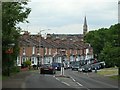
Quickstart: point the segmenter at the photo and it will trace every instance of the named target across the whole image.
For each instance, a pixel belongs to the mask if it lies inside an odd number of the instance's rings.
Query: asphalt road
[[[103,90],[118,90],[118,81],[117,80],[113,80],[107,77],[102,76],[98,75],[95,73],[94,72],[90,73],[86,73],[75,71],[69,70],[65,70],[65,74],[68,75],[74,79],[74,81],[75,81],[82,85],[83,87],[88,89],[89,90],[97,90],[95,89],[100,90],[98,89]]]
[[[28,90],[33,88],[34,89],[45,89],[43,88],[48,89],[56,89],[60,90],[58,89],[62,90],[66,89],[65,90],[69,89],[67,90],[86,90],[88,89],[84,88],[75,82],[70,78],[66,77],[60,77],[59,74],[60,76],[60,71],[56,71],[58,72],[54,75],[46,74],[41,74],[38,72],[33,72],[33,74],[26,78],[25,82],[23,83],[22,88],[24,88],[26,90],[28,87]]]
[[[23,85],[22,84],[22,88],[55,88],[59,89],[61,88],[68,89],[72,88],[72,90],[74,89],[85,90],[97,90],[95,89],[100,90],[118,90],[118,82],[116,81],[114,81],[105,77],[100,76],[95,74],[96,73],[82,73],[75,71],[69,70],[65,70],[65,74],[66,76],[70,76],[70,78],[62,77],[57,77],[54,75],[44,74],[42,75],[38,72],[34,72],[33,74],[26,78],[26,79]],[[60,75],[60,71],[57,71],[56,75]]]
[[[57,80],[56,79],[54,76],[55,75],[45,74],[41,74],[38,72],[33,72],[35,73],[30,76],[26,78],[25,84],[23,88],[70,88],[68,86],[64,84]]]

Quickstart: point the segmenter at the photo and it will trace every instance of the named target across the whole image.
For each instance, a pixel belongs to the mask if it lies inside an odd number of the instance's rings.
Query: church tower
[[[88,31],[87,24],[86,15],[84,19],[83,31],[83,35],[85,35],[87,32]]]

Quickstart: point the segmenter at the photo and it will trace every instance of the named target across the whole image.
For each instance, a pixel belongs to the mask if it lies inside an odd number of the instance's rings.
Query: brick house
[[[20,52],[18,57],[17,58],[17,65],[20,66],[27,60],[30,60],[32,64],[30,65],[37,65],[47,63],[57,62],[61,62],[62,60],[62,56],[61,51],[64,50],[64,61],[68,62],[75,61],[80,61],[82,62],[86,60],[89,64],[91,58],[93,58],[93,50],[91,46],[83,41],[84,35],[85,34],[87,33],[87,25],[84,25],[84,34],[47,34],[46,38],[44,38],[39,34],[33,35],[31,34],[27,31],[23,32],[25,33],[21,35],[19,40]],[[85,23],[83,24],[86,24],[86,16],[85,19]]]
[[[77,39],[71,38],[73,37],[68,38],[69,36],[70,35],[66,35],[66,36],[63,34],[64,39],[62,38],[58,38],[58,34],[56,38],[55,37],[53,34],[48,34],[46,38],[47,39],[45,39],[39,35],[38,34],[36,35],[32,35],[28,32],[26,31],[23,35],[22,34],[20,38],[19,42],[20,40],[19,46],[20,44],[20,53],[18,57],[17,58],[17,65],[20,66],[21,66],[21,64],[27,60],[30,60],[32,64],[32,65],[36,65],[46,63],[52,63],[53,61],[56,62],[61,62],[61,58],[62,56],[60,52],[62,51],[60,50],[65,50],[65,52],[64,57],[65,61],[78,61],[87,59],[92,58],[93,58],[93,51],[92,47],[88,44],[86,44],[81,40],[83,39],[78,36],[80,35],[75,35],[73,36]],[[61,35],[59,36],[61,37]]]

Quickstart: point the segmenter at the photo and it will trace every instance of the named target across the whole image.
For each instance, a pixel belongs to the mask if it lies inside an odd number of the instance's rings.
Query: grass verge
[[[112,71],[108,70],[103,70],[105,71],[101,70],[103,71],[98,71],[98,74],[106,76],[109,75],[107,76],[112,75],[118,75],[118,71],[116,70],[110,70]]]
[[[119,79],[120,81],[120,76],[116,75],[113,76],[110,76],[110,78],[117,80]]]
[[[118,76],[118,68],[103,68],[105,69],[101,69],[101,70],[97,72],[97,74],[105,76],[108,76],[113,79],[117,79],[120,78],[120,76]]]
[[[98,74],[103,75],[118,75],[118,68],[106,68],[102,69],[99,71],[98,70]]]

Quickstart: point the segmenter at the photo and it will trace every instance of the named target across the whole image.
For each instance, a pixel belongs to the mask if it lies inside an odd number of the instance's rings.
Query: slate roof
[[[22,34],[19,40],[20,42],[19,41],[20,46],[34,46],[39,47],[37,46],[41,47],[46,48],[44,47],[49,48],[56,48],[60,49],[58,48],[65,49],[76,49],[76,50],[85,48],[89,47],[88,44],[84,44],[83,41],[79,40],[82,39],[83,39],[83,35],[81,34],[50,34],[48,38],[44,39],[42,36],[39,42],[38,40],[37,42],[37,38],[40,38],[40,37],[36,37],[39,35],[29,35],[25,37],[24,38]]]

